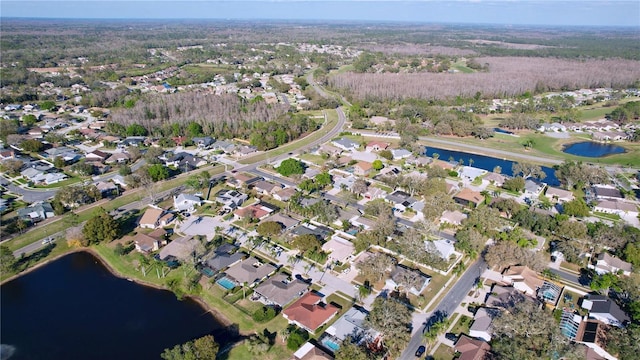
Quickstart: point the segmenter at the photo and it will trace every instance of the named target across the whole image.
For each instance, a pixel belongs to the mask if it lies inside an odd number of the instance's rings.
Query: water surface
[[[188,299],[179,302],[172,292],[147,287],[113,276],[92,254],[82,252],[69,255],[1,286],[1,325],[0,342],[15,347],[16,351],[12,359],[65,359],[158,359],[164,348],[212,333],[221,345],[229,344],[235,338],[215,318],[196,302]]]
[[[585,141],[581,142],[570,144],[564,147],[563,152],[574,155],[586,157],[591,157],[596,158],[603,157],[608,155],[624,153],[626,149],[618,145],[606,144],[590,141]]]

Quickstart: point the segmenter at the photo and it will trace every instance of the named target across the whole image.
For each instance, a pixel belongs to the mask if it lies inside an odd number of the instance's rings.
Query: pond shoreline
[[[31,267],[2,281],[0,285],[3,285],[32,272],[33,271],[56,261],[68,255],[81,252],[85,252],[90,254],[96,259],[114,276],[121,279],[126,279],[139,285],[161,290],[172,291],[166,287],[144,281],[140,279],[126,277],[121,274],[105,259],[96,251],[91,248],[76,248],[46,260]],[[229,327],[233,325],[233,322],[229,319],[216,308],[208,304],[205,300],[198,296],[192,295],[186,295],[183,297],[192,299],[208,312],[221,324],[225,327]],[[245,334],[240,331],[239,335],[249,335],[250,333]]]

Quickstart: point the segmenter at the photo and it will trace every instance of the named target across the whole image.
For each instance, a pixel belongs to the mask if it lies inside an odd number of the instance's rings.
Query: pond
[[[426,155],[431,157],[435,153],[439,154],[439,160],[448,161],[451,159],[456,162],[462,160],[466,166],[471,164],[470,160],[474,160],[471,166],[489,171],[493,171],[496,166],[501,166],[501,173],[505,175],[511,176],[513,175],[512,168],[514,161],[459,151],[455,151],[432,147],[426,147]],[[560,185],[553,168],[542,166],[542,169],[546,175],[543,181],[552,186],[556,186]]]
[[[82,252],[68,255],[1,286],[1,342],[5,349],[9,346],[16,351],[10,359],[158,359],[164,349],[212,333],[222,348],[236,339],[235,333],[228,330],[200,305],[191,299],[177,300],[173,293],[144,286],[114,276],[91,254]]]
[[[618,145],[606,144],[590,141],[584,141],[571,144],[564,147],[563,152],[574,155],[579,156],[596,158],[603,157],[608,155],[625,153],[626,149]]]
[[[511,135],[515,134],[514,133],[510,131],[499,128],[495,127],[497,128],[494,128],[494,132],[499,133]]]

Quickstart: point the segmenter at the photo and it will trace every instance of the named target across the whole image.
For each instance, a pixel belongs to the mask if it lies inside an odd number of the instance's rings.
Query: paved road
[[[580,283],[579,279],[579,275],[560,269],[549,268],[549,270],[553,273],[557,275],[562,279],[568,282],[576,284],[582,286]]]
[[[469,267],[467,271],[459,278],[430,314],[423,329],[418,329],[413,335],[407,347],[398,359],[403,360],[411,360],[415,359],[415,353],[418,348],[423,342],[423,333],[426,328],[426,325],[435,322],[439,314],[445,317],[449,317],[460,304],[465,297],[472,288],[482,272],[488,267],[483,259],[479,259]]]
[[[6,187],[8,191],[22,196],[23,201],[30,203],[39,202],[47,200],[55,196],[55,195],[59,188],[45,189],[40,190],[38,189],[27,189],[11,184],[7,184]]]
[[[501,155],[508,159],[517,158],[536,163],[543,162],[553,164],[561,164],[563,160],[552,159],[547,157],[543,158],[536,156],[513,152],[489,148],[447,140],[441,138],[427,137],[419,137],[419,140],[429,143],[441,144],[449,147],[453,147],[454,150],[461,151],[468,151],[470,150],[475,151],[480,154],[486,154],[489,156]]]

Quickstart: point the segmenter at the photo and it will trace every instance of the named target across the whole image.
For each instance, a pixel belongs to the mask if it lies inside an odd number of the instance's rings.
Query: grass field
[[[443,344],[440,344],[433,355],[433,359],[436,360],[451,360],[455,358],[455,353],[453,349]]]

